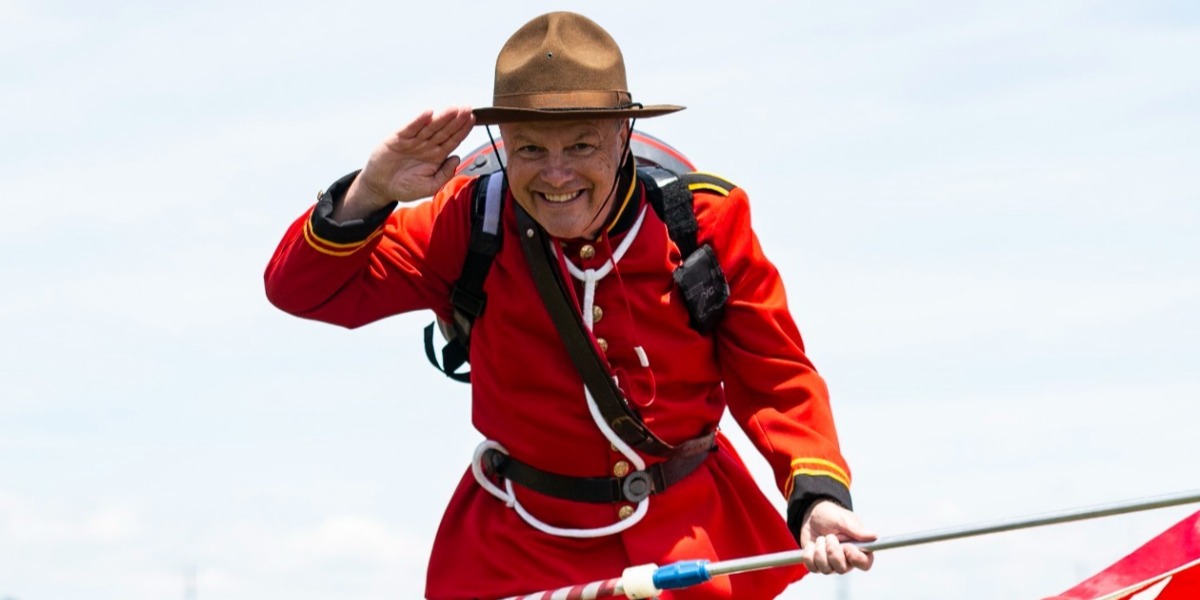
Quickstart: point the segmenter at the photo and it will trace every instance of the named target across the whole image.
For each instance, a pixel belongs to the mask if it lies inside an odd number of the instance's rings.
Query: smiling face
[[[601,120],[501,124],[500,129],[507,152],[509,186],[516,200],[550,235],[560,238],[596,238],[607,217],[627,130],[622,119]]]

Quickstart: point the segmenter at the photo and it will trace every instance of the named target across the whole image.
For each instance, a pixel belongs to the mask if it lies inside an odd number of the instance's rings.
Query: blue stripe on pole
[[[661,590],[686,588],[710,580],[711,576],[708,571],[709,561],[705,560],[679,561],[659,568],[653,573],[653,582],[656,587]]]

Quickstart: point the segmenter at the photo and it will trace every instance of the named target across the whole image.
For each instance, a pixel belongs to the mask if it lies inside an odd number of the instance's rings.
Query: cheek
[[[595,189],[594,200],[598,202],[602,202],[609,196],[612,189],[612,180],[607,178],[604,174],[598,174],[591,179],[594,191]]]
[[[510,181],[510,191],[517,204],[523,208],[532,215],[535,208],[530,194],[525,188],[521,188],[514,185]]]
[[[617,170],[615,164],[607,160],[603,160],[588,172],[588,177],[596,190],[603,196],[607,194],[613,186],[617,178]]]
[[[519,187],[526,187],[531,176],[528,169],[523,166],[518,162],[514,161],[510,161],[506,166],[505,171],[505,175],[508,179],[509,185],[514,188]]]
[[[514,166],[510,164],[506,167],[505,174],[507,178],[508,186],[513,195],[522,206],[526,206],[529,199],[529,194],[528,190],[531,180],[531,176],[527,171],[518,166]]]
[[[536,217],[538,214],[538,207],[533,202],[528,195],[514,192],[513,195],[517,205],[523,209],[528,214]]]

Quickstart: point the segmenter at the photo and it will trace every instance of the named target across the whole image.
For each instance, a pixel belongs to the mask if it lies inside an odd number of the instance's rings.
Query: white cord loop
[[[569,261],[564,261],[571,275],[584,283],[584,298],[582,310],[583,322],[590,333],[593,329],[594,322],[593,309],[596,283],[611,272],[616,262],[619,262],[637,235],[644,220],[647,208],[643,206],[638,218],[611,257],[598,269],[581,270]],[[559,248],[555,248],[555,252],[562,252]]]
[[[543,522],[527,510],[517,499],[511,480],[504,480],[504,490],[497,486],[483,472],[482,462],[484,454],[487,450],[492,449],[508,455],[503,446],[492,440],[485,440],[478,445],[474,453],[471,469],[477,481],[485,490],[505,503],[507,507],[513,509],[528,524],[541,532],[560,537],[581,538],[592,538],[608,536],[624,531],[642,520],[647,512],[649,497],[639,502],[635,511],[630,517],[607,526],[595,528],[561,528]],[[639,460],[639,471],[645,465]]]

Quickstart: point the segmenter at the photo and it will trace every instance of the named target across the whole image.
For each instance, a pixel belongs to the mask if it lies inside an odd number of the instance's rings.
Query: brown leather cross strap
[[[711,448],[715,433],[713,432],[674,446],[662,440],[647,428],[640,416],[628,403],[603,360],[599,357],[586,329],[569,302],[557,261],[550,253],[549,239],[544,231],[521,206],[514,204],[519,238],[540,296],[559,333],[568,353],[604,419],[620,438],[634,448],[647,454],[668,458],[678,455],[694,455],[698,450]]]

